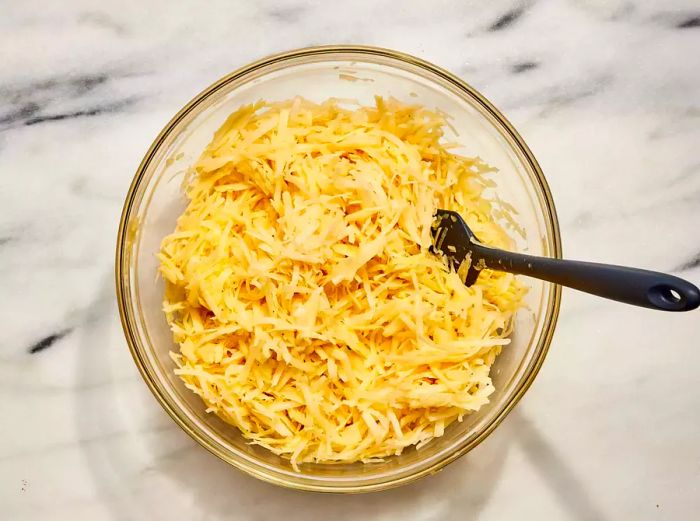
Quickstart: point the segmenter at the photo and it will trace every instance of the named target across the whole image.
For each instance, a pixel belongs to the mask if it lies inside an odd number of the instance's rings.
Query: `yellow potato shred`
[[[191,169],[184,186],[188,203],[173,233],[163,239],[158,259],[166,285],[164,310],[180,352],[171,354],[187,387],[200,396],[208,410],[239,429],[247,439],[291,460],[295,469],[300,463],[375,461],[441,436],[450,424],[486,404],[494,389],[488,372],[496,356],[509,341],[511,320],[526,290],[512,275],[484,270],[475,285],[467,288],[444,260],[430,253],[432,216],[437,207],[460,212],[483,243],[512,248],[510,237],[495,220],[496,204],[482,194],[490,182],[483,176],[493,170],[478,159],[453,155],[441,141],[446,122],[442,113],[380,97],[373,106],[355,106],[332,99],[319,104],[297,98],[288,101],[244,106],[229,116]]]

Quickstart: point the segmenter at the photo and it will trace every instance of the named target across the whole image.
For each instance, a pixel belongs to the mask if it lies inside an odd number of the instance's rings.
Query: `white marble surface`
[[[566,255],[672,271],[700,284],[700,6],[697,1],[543,0],[524,3],[495,1],[197,2],[166,1],[44,2],[0,2],[0,429],[0,518],[10,521],[33,520],[317,520],[696,519],[700,508],[700,314],[660,314],[565,291],[561,319],[550,354],[535,384],[513,414],[477,449],[439,474],[393,491],[350,497],[299,493],[260,483],[218,461],[179,430],[152,398],[132,363],[118,321],[113,289],[113,249],[121,204],[135,168],[154,136],[177,109],[211,81],[251,60],[276,51],[322,43],[363,43],[391,47],[421,56],[460,74],[502,108],[532,147],[550,181],[560,215]]]

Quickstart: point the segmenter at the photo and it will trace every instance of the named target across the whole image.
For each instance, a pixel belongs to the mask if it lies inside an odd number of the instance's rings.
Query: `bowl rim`
[[[482,94],[457,76],[427,61],[405,53],[381,47],[360,45],[326,45],[300,48],[267,56],[239,68],[217,80],[199,93],[172,117],[151,144],[139,165],[127,193],[120,218],[116,244],[115,271],[116,295],[121,324],[132,357],[143,379],[158,402],[173,420],[191,437],[203,447],[223,461],[254,477],[270,483],[293,489],[320,492],[352,493],[376,491],[397,487],[438,471],[479,445],[508,415],[532,384],[546,358],[557,322],[561,303],[561,287],[553,284],[549,287],[548,302],[542,332],[538,340],[531,370],[518,382],[511,398],[477,436],[463,446],[418,472],[378,482],[336,485],[302,482],[259,470],[245,461],[232,457],[212,444],[207,435],[181,415],[179,408],[160,390],[161,384],[151,376],[148,362],[138,348],[132,314],[126,301],[128,272],[126,252],[133,237],[133,230],[129,229],[128,223],[138,188],[153,157],[178,123],[200,103],[228,83],[268,66],[291,60],[322,55],[347,54],[366,55],[400,61],[422,69],[446,81],[484,108],[502,127],[517,147],[533,171],[544,199],[545,219],[552,244],[551,256],[561,259],[562,253],[559,223],[550,188],[538,163],[525,141],[501,112]]]

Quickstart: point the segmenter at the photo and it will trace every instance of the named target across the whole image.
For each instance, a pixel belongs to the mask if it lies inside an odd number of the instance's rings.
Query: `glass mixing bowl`
[[[288,461],[260,447],[247,444],[237,429],[208,413],[199,397],[187,389],[175,374],[169,351],[176,349],[162,310],[163,282],[157,276],[156,252],[163,237],[173,230],[186,202],[181,185],[183,175],[227,116],[241,105],[261,100],[282,100],[300,95],[317,102],[331,97],[352,99],[370,105],[375,95],[387,96],[441,110],[448,115],[452,130],[447,131],[446,139],[464,144],[458,153],[479,157],[499,169],[493,195],[513,205],[526,236],[515,236],[517,249],[538,255],[560,257],[560,235],[553,201],[542,171],[526,144],[506,119],[481,94],[455,76],[421,59],[385,49],[353,46],[333,46],[297,50],[260,60],[222,78],[193,99],[169,122],[151,146],[138,169],[127,196],[119,228],[116,256],[116,280],[118,304],[126,339],[139,370],[158,401],[182,429],[219,458],[260,479],[283,486],[313,491],[354,492],[377,490],[403,484],[437,471],[478,445],[502,421],[531,384],[544,359],[553,334],[560,303],[560,287],[523,277],[529,288],[526,307],[517,313],[512,341],[498,357],[491,371],[496,390],[487,406],[446,429],[445,434],[418,450],[411,449],[382,463],[328,464],[302,464],[298,473]]]

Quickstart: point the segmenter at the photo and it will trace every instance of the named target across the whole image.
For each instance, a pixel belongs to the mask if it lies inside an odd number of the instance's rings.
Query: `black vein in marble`
[[[530,61],[520,62],[516,63],[511,66],[511,71],[516,74],[522,73],[536,68],[540,65],[536,62]]]
[[[5,126],[10,126],[16,123],[27,119],[35,115],[41,110],[41,106],[33,102],[28,102],[1,116],[0,117],[0,125]]]
[[[509,11],[504,14],[495,21],[492,25],[488,27],[488,31],[491,32],[499,31],[511,26],[524,14],[525,10],[525,6],[523,5]]]
[[[41,107],[33,105],[26,106],[0,119],[0,131],[7,128],[19,126],[31,126],[51,122],[73,119],[91,117],[108,114],[116,113],[122,110],[136,102],[136,98],[127,98],[110,104],[99,105],[73,111],[50,113],[44,113]]]
[[[54,121],[78,117],[93,116],[123,108],[134,100],[126,99],[106,105],[100,105],[93,101],[84,103],[89,107],[62,112],[51,107],[58,107],[66,101],[75,108],[76,101],[90,94],[97,89],[118,77],[105,72],[96,72],[87,74],[48,79],[27,84],[18,84],[4,87],[0,87],[0,98],[3,102],[0,112],[0,130],[10,127],[26,125],[33,125],[47,121]]]
[[[675,26],[680,29],[684,29],[695,28],[700,27],[700,15],[695,15],[682,21]]]
[[[34,354],[43,351],[47,349],[70,333],[72,329],[66,329],[50,335],[42,339],[28,348],[29,353]]]
[[[695,268],[700,266],[700,252],[684,263],[675,268],[674,271],[687,271]]]
[[[62,120],[89,117],[117,112],[126,106],[132,103],[132,101],[126,101],[105,105],[70,112],[42,115],[29,118],[24,121],[24,126],[30,126],[48,122],[60,121]]]

